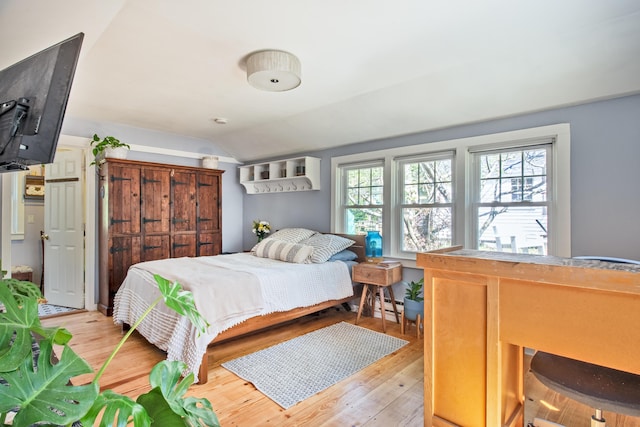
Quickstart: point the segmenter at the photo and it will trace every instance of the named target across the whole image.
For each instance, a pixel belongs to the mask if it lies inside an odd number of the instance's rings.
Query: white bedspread
[[[170,280],[176,280],[192,292],[195,288],[196,306],[211,325],[207,333],[199,336],[187,318],[179,315],[160,303],[137,329],[148,341],[167,352],[167,360],[183,360],[192,372],[197,376],[199,366],[209,344],[217,334],[251,317],[313,305],[325,301],[345,298],[353,295],[352,283],[347,265],[341,262],[328,262],[321,264],[296,264],[256,257],[247,253],[209,257],[189,258],[180,268],[180,258],[136,264],[130,268],[128,274],[114,299],[114,323],[133,324],[160,294],[153,276],[154,272]],[[236,297],[247,297],[249,292],[251,298],[240,310]],[[196,280],[192,281],[187,274],[190,269],[196,270]],[[216,285],[205,286],[208,281]]]

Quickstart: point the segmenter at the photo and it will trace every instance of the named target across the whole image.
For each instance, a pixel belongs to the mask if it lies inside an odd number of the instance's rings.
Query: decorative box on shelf
[[[255,194],[318,190],[320,190],[320,158],[307,157],[301,157],[242,166],[240,166],[240,183],[245,187],[248,194]]]

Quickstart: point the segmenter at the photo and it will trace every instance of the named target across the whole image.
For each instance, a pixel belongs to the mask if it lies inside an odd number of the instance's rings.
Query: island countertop
[[[424,270],[424,361],[425,425],[523,426],[523,348],[539,350],[640,375],[640,265],[547,256],[471,250],[457,247],[417,254],[416,265]]]
[[[492,274],[522,279],[545,282],[557,282],[560,278],[564,284],[571,286],[578,286],[597,289],[598,288],[640,294],[640,265],[596,260],[590,260],[549,256],[486,251],[454,248],[450,251],[445,250],[433,252],[419,253],[415,262],[421,269],[425,267],[456,271],[466,271],[470,273]]]

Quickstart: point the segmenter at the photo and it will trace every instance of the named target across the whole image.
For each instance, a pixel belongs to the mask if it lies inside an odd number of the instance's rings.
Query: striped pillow
[[[286,241],[290,243],[300,243],[304,239],[306,239],[318,233],[317,231],[307,229],[303,228],[285,228],[278,230],[268,238],[274,238],[280,240]]]
[[[294,263],[310,263],[314,248],[311,246],[286,242],[282,240],[271,238],[263,240],[254,247],[254,254],[259,257]]]
[[[313,253],[311,258],[311,262],[316,263],[325,263],[333,255],[353,245],[355,241],[340,236],[329,234],[317,234],[309,238],[301,241],[300,244],[308,245],[313,247]]]

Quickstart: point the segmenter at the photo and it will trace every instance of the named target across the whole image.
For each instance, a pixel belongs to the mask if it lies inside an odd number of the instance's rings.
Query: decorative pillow
[[[345,249],[331,256],[328,261],[353,261],[357,259],[358,255],[354,252],[350,250],[346,249]]]
[[[318,233],[319,232],[303,228],[285,228],[277,231],[266,237],[263,241],[269,239],[275,239],[285,241],[291,243],[298,243],[304,239],[306,239]],[[255,252],[259,242],[251,250],[251,252]]]
[[[311,259],[312,263],[321,263],[325,262],[333,255],[349,247],[355,243],[355,241],[340,236],[329,234],[317,234],[307,239],[301,241],[300,244],[308,245],[313,247],[313,253]]]
[[[269,238],[274,239],[282,240],[291,243],[300,243],[302,240],[307,239],[318,233],[319,232],[303,228],[285,228],[277,231],[272,234]]]
[[[279,239],[274,239],[271,237],[262,241],[255,246],[254,254],[259,257],[294,263],[311,263],[311,257],[314,251],[314,247],[301,244],[290,243]]]

